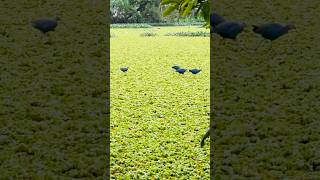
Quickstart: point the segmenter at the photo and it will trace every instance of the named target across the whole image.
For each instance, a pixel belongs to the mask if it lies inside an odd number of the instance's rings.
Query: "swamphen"
[[[245,24],[246,23],[231,21],[225,21],[215,26],[217,27],[213,29],[213,32],[218,34],[225,39],[229,39],[236,40],[237,37],[239,33],[240,33],[244,30]]]
[[[267,23],[259,26],[255,25],[251,26],[253,27],[253,32],[259,34],[265,39],[267,39],[271,41],[271,45],[270,48],[272,48],[272,41],[273,41],[288,33],[290,29],[295,29],[295,28],[294,24],[290,23],[286,24],[286,25],[278,23]],[[255,49],[256,51],[263,41],[261,41],[257,46]]]
[[[184,74],[187,70],[183,68],[180,68],[175,71],[181,74]]]
[[[56,17],[51,19],[47,18],[43,18],[32,21],[31,22],[32,27],[33,27],[41,31],[41,32],[45,34],[46,33],[52,31],[54,31],[58,24],[58,20],[60,20],[60,18],[58,17]]]
[[[123,72],[127,72],[129,68],[127,67],[122,67],[119,69]]]
[[[179,66],[175,65],[171,67],[176,70],[180,68]]]
[[[291,23],[285,25],[277,23],[268,23],[259,26],[255,25],[253,25],[253,32],[254,32],[261,35],[264,38],[272,41],[277,39],[282,36],[288,33],[290,29],[295,29],[295,26]]]
[[[225,19],[223,17],[216,13],[211,13],[210,18],[210,31],[212,34],[214,30],[217,25],[225,21]]]
[[[202,70],[200,69],[192,69],[188,71],[192,73],[192,74],[196,74],[200,72]]]

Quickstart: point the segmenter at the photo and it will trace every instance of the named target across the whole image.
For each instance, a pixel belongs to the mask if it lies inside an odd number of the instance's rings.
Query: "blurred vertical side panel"
[[[210,133],[210,162],[209,160],[210,166],[210,179],[213,179],[215,171],[214,164],[215,157],[214,159],[214,133],[211,128],[211,126],[215,123],[213,114],[214,112],[214,95],[215,97],[214,89],[215,91],[214,84],[215,80],[214,79],[214,66],[215,68],[214,62],[215,64],[214,56],[213,39],[212,34],[211,19],[211,15],[214,11],[214,6],[216,2],[215,0],[210,0],[210,125],[209,130],[211,130]]]
[[[244,30],[238,35],[236,40],[223,39],[216,32],[211,36],[211,119],[217,126],[211,133],[211,179],[318,179],[320,175],[320,156],[319,152],[320,144],[319,126],[320,70],[320,47],[319,43],[320,35],[318,19],[320,10],[320,1],[306,1],[292,0],[288,1],[264,0],[253,2],[249,0],[233,1],[220,0],[212,2],[211,9],[221,15],[226,21],[245,22]]]
[[[39,1],[29,1],[3,0],[0,7],[0,144],[0,179],[71,179],[75,178],[96,179],[106,179],[108,175],[108,121],[109,113],[107,100],[109,92],[108,70],[109,66],[109,27],[108,23],[109,2],[102,0]]]
[[[111,20],[110,13],[110,1],[106,1],[106,4],[107,10],[103,12],[107,12],[106,16],[107,18],[107,32],[106,41],[107,59],[106,57],[107,63],[106,65],[107,71],[106,83],[107,82],[106,88],[107,88],[105,92],[106,94],[106,109],[105,113],[101,114],[104,116],[101,118],[105,119],[106,117],[106,123],[103,123],[103,126],[106,126],[106,131],[107,146],[106,144],[107,150],[106,159],[107,167],[106,178],[109,179],[111,178],[111,174],[110,165],[111,167],[110,158],[110,145],[111,141],[110,132],[110,121],[111,117],[110,112],[110,104],[111,106],[110,99],[110,84],[111,80],[110,75],[110,51],[111,47],[110,40],[111,36],[110,29]]]

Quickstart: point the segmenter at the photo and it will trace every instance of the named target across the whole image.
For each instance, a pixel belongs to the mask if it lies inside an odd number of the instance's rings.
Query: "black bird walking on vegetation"
[[[229,39],[236,40],[237,37],[239,33],[241,33],[244,29],[245,25],[246,24],[242,22],[228,21],[224,21],[216,26],[213,30],[213,32],[218,34],[224,39]]]
[[[264,38],[272,41],[277,39],[282,36],[288,33],[290,29],[295,29],[295,26],[291,23],[284,25],[277,23],[268,23],[259,26],[255,25],[253,25],[253,32],[254,32],[261,35]]]
[[[192,73],[192,74],[196,74],[200,72],[202,70],[200,69],[192,69],[188,71]]]
[[[129,68],[127,67],[122,67],[119,69],[123,72],[127,72]]]
[[[58,21],[61,19],[58,17],[56,17],[51,19],[47,18],[43,18],[32,21],[31,22],[32,27],[33,27],[39,30],[44,34],[48,33],[46,32],[54,31],[58,24]]]
[[[176,69],[176,73],[177,72],[181,74],[184,74],[187,70],[183,68],[178,68],[180,69]]]
[[[214,30],[217,25],[225,21],[225,19],[223,17],[216,13],[211,13],[210,18],[210,33],[213,33]]]
[[[179,66],[175,65],[171,67],[176,70],[180,68]]]
[[[294,24],[290,23],[286,24],[286,25],[278,23],[267,23],[259,26],[255,25],[251,26],[253,27],[253,32],[259,34],[265,39],[267,39],[271,41],[271,42],[288,33],[290,29],[295,29],[295,28]],[[256,50],[258,48],[257,46]],[[272,44],[271,45],[272,47]]]

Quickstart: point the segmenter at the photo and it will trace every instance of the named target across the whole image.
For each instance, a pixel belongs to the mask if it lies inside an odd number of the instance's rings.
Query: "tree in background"
[[[179,1],[181,0],[173,0],[171,1],[165,0],[111,0],[111,5],[110,9],[111,21],[113,23],[150,23],[167,22],[171,23],[183,21],[194,22],[199,22],[199,19],[192,17],[184,18],[188,16],[185,16],[181,19],[179,12],[175,11],[171,6],[175,5],[171,3]],[[194,8],[190,10],[190,14],[195,14],[200,11],[193,7]],[[199,6],[203,6],[201,0],[196,2],[200,2]],[[162,13],[165,13],[165,17],[162,16]],[[175,8],[178,10],[181,8]],[[170,9],[170,12],[167,10]]]
[[[210,25],[210,5],[208,0],[162,0],[161,3],[161,5],[165,6],[165,9],[163,13],[163,16],[167,16],[171,14],[177,10],[178,11],[180,16],[185,17],[191,14],[193,14],[193,16],[197,16],[200,15],[204,19],[206,23],[205,25],[208,26]]]
[[[111,8],[110,12],[111,18],[112,23],[135,23],[154,22],[160,22],[161,20],[160,5],[160,0],[111,0]]]

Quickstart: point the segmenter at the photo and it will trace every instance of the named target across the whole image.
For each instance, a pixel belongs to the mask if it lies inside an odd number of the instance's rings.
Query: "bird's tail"
[[[216,29],[215,26],[210,26],[210,31],[211,35],[212,33],[216,33]]]
[[[258,32],[259,26],[255,25],[252,25],[253,29],[254,32]]]
[[[35,20],[31,20],[30,23],[31,26],[34,26],[35,24]]]

